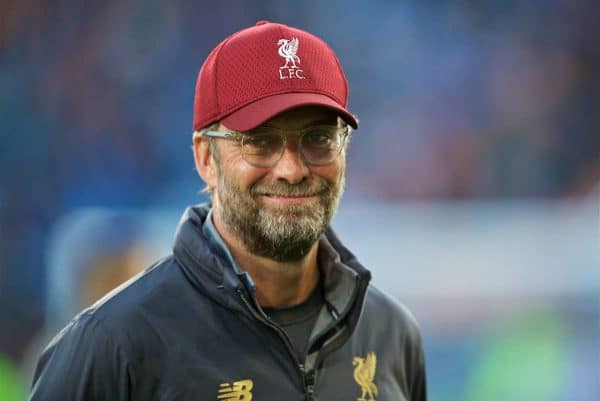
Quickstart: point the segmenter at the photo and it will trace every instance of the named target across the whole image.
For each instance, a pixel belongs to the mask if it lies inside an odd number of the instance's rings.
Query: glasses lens
[[[343,143],[343,135],[339,128],[331,126],[333,127],[316,127],[304,133],[300,141],[300,145],[303,156],[309,162],[315,164],[325,164],[334,160],[338,155]]]
[[[254,133],[243,137],[242,142],[242,150],[244,158],[250,163],[259,166],[269,166],[279,159],[283,146],[284,138],[276,133]]]
[[[334,126],[323,126],[321,127],[314,127],[305,132],[297,139],[298,143],[299,149],[305,162],[312,164],[327,164],[333,161],[339,154],[343,145],[345,134],[344,130]],[[283,148],[285,144],[285,137],[277,132],[269,131],[266,129],[247,134],[242,136],[242,155],[247,162],[258,167],[271,167],[279,160],[283,153]]]

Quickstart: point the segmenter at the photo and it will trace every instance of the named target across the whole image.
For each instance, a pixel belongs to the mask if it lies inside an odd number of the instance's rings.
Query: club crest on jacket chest
[[[376,355],[374,352],[370,352],[364,357],[355,356],[352,362],[355,367],[353,376],[355,381],[360,387],[361,392],[360,397],[357,398],[357,401],[376,401],[376,397],[378,394],[378,389],[374,382],[374,380],[376,369]]]

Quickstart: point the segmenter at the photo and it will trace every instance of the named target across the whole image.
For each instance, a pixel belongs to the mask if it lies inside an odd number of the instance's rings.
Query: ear
[[[198,134],[194,132],[193,141],[193,151],[195,164],[197,172],[206,184],[211,190],[216,186],[217,178],[215,162],[214,158],[212,157],[209,139]]]

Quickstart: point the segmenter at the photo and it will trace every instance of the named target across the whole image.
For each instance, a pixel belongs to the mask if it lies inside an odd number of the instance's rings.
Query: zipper
[[[237,287],[236,290],[242,301],[249,310],[252,315],[260,321],[277,332],[284,341],[289,353],[298,366],[304,388],[306,401],[312,401],[314,398],[314,388],[316,380],[316,368],[325,357],[338,348],[334,344],[346,330],[345,325],[330,338],[327,339],[318,352],[315,359],[310,361],[311,358],[307,357],[310,363],[310,367],[308,371],[306,366],[298,360],[290,340],[286,332],[272,321],[270,317],[266,315],[262,309],[254,307],[248,300],[245,295],[242,287]],[[363,297],[358,301],[363,302],[364,296],[366,295],[363,287],[368,284],[358,275],[356,286],[352,295],[351,304],[357,302],[356,296],[362,293]],[[338,319],[335,319],[322,333],[326,333],[338,324]],[[337,311],[330,309],[330,313],[334,313],[339,318]],[[256,305],[257,303],[253,296]]]
[[[299,369],[302,382],[304,386],[305,396],[306,401],[312,401],[314,398],[314,387],[316,376],[315,368],[307,371],[303,363],[299,361],[294,351],[289,337],[286,332],[273,322],[270,317],[266,315],[262,309],[253,307],[250,302],[246,297],[242,288],[238,287],[236,290],[239,296],[250,312],[255,318],[274,330],[275,330],[284,341],[286,347]]]
[[[291,341],[286,333],[279,326],[272,322],[271,318],[265,314],[262,310],[253,307],[244,294],[242,288],[237,288],[238,295],[239,295],[243,302],[250,311],[254,317],[261,321],[268,326],[275,330],[283,339],[287,349],[297,363],[297,365],[300,365],[300,362],[295,354]]]
[[[316,379],[316,371],[313,369],[306,371],[305,365],[300,364],[300,368],[303,373],[303,380],[305,392],[305,401],[314,401],[314,387]]]
[[[347,330],[347,325],[342,325],[339,330],[335,333],[322,344],[318,353],[312,362],[312,366],[319,366],[322,360],[326,358],[332,352],[339,348],[339,347],[336,343]],[[364,286],[368,285],[368,281],[363,280],[360,275],[356,277],[357,281],[354,293],[353,292],[351,303],[354,304],[357,302],[363,303],[366,295]],[[327,329],[323,331],[324,333],[332,329],[338,323],[334,322]],[[357,299],[358,294],[363,294],[361,298]]]

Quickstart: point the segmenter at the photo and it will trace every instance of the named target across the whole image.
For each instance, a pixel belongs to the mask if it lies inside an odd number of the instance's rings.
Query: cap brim
[[[267,97],[256,101],[247,105],[225,117],[220,121],[228,128],[235,131],[247,131],[257,127],[279,114],[294,108],[305,106],[320,106],[330,109],[339,114],[344,121],[355,129],[358,129],[358,120],[349,112],[332,99],[325,95],[313,93],[284,93]]]

